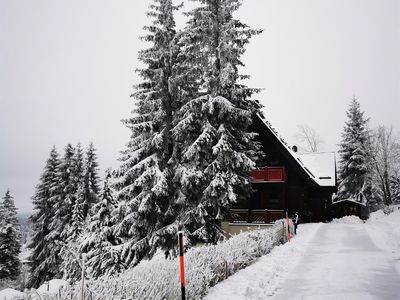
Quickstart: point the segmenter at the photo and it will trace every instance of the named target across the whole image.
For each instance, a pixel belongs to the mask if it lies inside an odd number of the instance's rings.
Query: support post
[[[84,252],[82,255],[82,266],[81,283],[81,300],[84,300],[84,288],[85,280],[84,282],[85,274],[85,265],[86,255]]]
[[[290,225],[288,215],[288,210],[286,210],[286,218],[288,230],[288,242],[290,243],[291,236],[290,229]]]
[[[286,221],[282,220],[282,226],[283,224],[282,232],[283,236],[282,237],[282,244],[286,243],[286,235],[285,222]]]
[[[183,232],[179,230],[178,235],[179,248],[180,266],[180,279],[182,300],[186,300],[185,285],[185,280],[184,261],[184,251]]]

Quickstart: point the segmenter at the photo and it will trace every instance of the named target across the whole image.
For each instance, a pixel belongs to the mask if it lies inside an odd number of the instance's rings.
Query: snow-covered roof
[[[314,153],[293,153],[293,154],[306,170],[312,177],[320,186],[335,186],[336,184],[335,152],[316,152]]]
[[[314,182],[320,186],[327,187],[336,187],[336,169],[335,152],[324,152],[302,153],[294,152],[281,136],[279,136],[277,131],[272,127],[271,123],[267,121],[260,116],[258,116],[259,118],[265,125],[275,136],[280,143],[285,147],[288,152],[295,160],[301,167],[310,177]]]

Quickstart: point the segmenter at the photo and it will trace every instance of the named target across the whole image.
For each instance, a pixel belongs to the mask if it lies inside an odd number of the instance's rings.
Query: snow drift
[[[22,292],[18,291],[14,289],[8,288],[5,289],[0,291],[0,300],[9,300],[20,299],[24,299],[25,294]]]

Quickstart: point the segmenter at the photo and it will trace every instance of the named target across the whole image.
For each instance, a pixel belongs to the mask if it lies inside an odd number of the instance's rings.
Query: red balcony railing
[[[263,167],[265,168],[260,168],[253,171],[252,170],[251,176],[253,180],[253,182],[286,182],[287,178],[285,168],[283,167]]]

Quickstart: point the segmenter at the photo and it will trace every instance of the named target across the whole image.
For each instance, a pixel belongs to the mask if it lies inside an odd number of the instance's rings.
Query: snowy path
[[[272,298],[277,300],[288,299],[400,299],[400,275],[395,269],[393,256],[389,252],[382,250],[376,246],[365,228],[365,224],[360,222],[352,224],[309,224],[301,226],[299,235],[289,244],[280,246],[253,265],[240,272],[210,290],[207,299],[244,299],[261,299]]]
[[[310,244],[306,255],[302,258],[300,263],[288,277],[274,299],[400,299],[400,277],[394,266],[394,262],[389,254],[378,248],[373,242],[365,229],[363,223],[357,224],[323,224]]]

